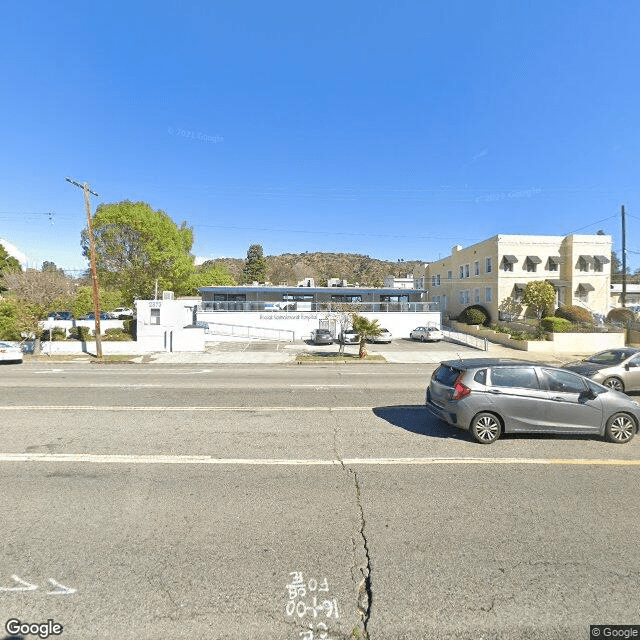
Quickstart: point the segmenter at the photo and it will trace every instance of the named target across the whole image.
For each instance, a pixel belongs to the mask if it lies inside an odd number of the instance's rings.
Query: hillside
[[[313,277],[317,286],[325,285],[328,278],[346,279],[351,285],[357,283],[363,286],[381,286],[385,276],[391,275],[403,277],[423,268],[425,262],[420,260],[396,262],[378,260],[367,255],[338,253],[305,252],[301,254],[285,254],[274,256],[264,256],[267,263],[267,280],[273,284],[280,284],[284,282],[294,287],[299,281],[307,277]],[[237,282],[241,283],[244,259],[234,258],[217,258],[206,263],[225,267]]]

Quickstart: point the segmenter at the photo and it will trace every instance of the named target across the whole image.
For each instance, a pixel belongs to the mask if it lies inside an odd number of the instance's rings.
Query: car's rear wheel
[[[617,377],[613,376],[605,379],[602,384],[614,390],[624,393],[625,389],[623,381]]]
[[[610,417],[606,425],[605,434],[607,439],[611,442],[620,444],[629,442],[633,438],[636,428],[636,423],[628,414],[622,413],[617,413]]]
[[[471,422],[470,430],[474,438],[481,444],[490,444],[499,438],[502,428],[500,421],[495,414],[487,412],[483,412],[476,415]]]

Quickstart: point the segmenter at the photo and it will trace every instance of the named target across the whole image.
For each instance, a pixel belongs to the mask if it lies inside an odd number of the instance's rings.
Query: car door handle
[[[502,392],[501,390],[497,389],[491,389],[490,388],[489,393],[496,394],[501,394]]]
[[[553,397],[552,400],[560,402],[564,402],[565,401],[564,398],[556,396],[557,397]]]

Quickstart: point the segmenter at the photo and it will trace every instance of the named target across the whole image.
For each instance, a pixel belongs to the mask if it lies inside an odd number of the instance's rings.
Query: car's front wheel
[[[616,391],[624,393],[625,389],[623,381],[620,378],[611,376],[605,379],[602,384]]]
[[[471,422],[470,430],[474,438],[481,444],[490,444],[499,438],[502,428],[500,421],[495,414],[487,412],[483,412],[476,415]]]
[[[426,342],[426,339],[424,335],[423,334],[420,338],[420,340],[422,343]]]
[[[629,442],[633,438],[636,428],[636,423],[628,414],[622,413],[617,413],[610,417],[606,425],[605,434],[607,439],[611,442],[621,444]]]

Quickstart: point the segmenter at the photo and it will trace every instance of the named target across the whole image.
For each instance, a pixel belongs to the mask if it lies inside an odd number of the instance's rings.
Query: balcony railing
[[[262,312],[269,313],[314,312],[336,313],[352,311],[359,313],[413,312],[414,313],[435,312],[439,311],[439,304],[435,302],[371,302],[349,303],[313,302],[271,302],[257,301],[237,302],[215,301],[205,301],[198,307],[196,311],[207,312]]]

